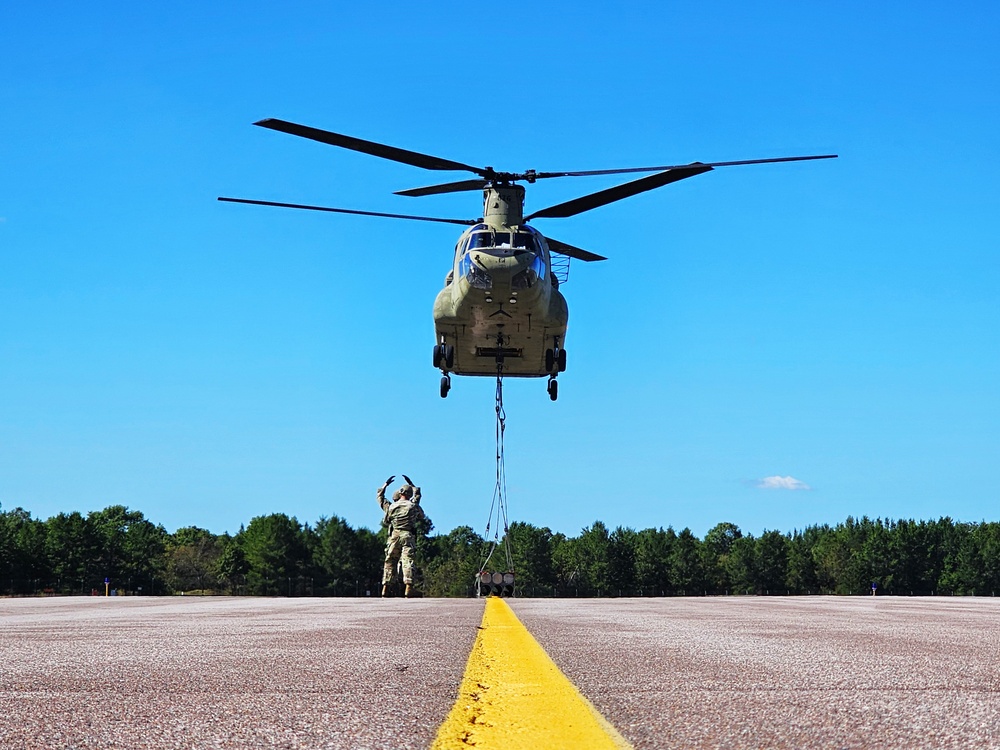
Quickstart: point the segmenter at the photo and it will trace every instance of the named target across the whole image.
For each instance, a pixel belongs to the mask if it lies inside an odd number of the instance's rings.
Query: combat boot
[[[410,598],[412,589],[412,585],[408,583],[405,586],[405,590],[404,594],[405,598]]]

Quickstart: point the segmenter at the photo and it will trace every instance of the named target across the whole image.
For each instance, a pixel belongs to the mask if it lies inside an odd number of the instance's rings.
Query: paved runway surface
[[[0,600],[0,748],[426,748],[451,707],[484,610],[482,600],[95,598]],[[755,748],[1000,747],[1000,599],[750,598],[513,600],[514,611],[563,671],[635,747]]]
[[[474,600],[171,598],[77,598],[0,600],[0,749],[131,748],[427,748],[452,704],[482,615],[482,602]]]
[[[513,606],[519,618],[573,682],[636,748],[1000,748],[1000,599],[942,598],[805,597],[777,598],[737,597],[729,598],[582,600],[561,611],[554,600],[521,600]]]

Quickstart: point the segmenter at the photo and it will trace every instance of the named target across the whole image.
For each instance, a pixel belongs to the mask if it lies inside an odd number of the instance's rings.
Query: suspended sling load
[[[506,421],[506,414],[503,402],[503,367],[502,358],[498,356],[496,367],[496,481],[484,538],[488,546],[474,583],[477,596],[514,596],[516,579],[507,512],[504,440]],[[502,545],[503,557],[490,567],[493,556]],[[494,540],[490,542],[490,529],[494,522],[495,517]],[[502,524],[504,534],[502,543],[498,535]]]

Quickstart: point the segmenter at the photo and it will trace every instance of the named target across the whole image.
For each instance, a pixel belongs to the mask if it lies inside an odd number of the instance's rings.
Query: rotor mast
[[[521,225],[524,221],[523,212],[525,193],[525,188],[520,185],[509,183],[490,183],[484,189],[483,222],[495,229],[503,229]]]

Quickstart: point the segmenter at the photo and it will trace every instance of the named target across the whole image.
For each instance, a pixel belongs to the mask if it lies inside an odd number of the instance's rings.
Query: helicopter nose
[[[484,271],[494,277],[507,275],[511,276],[529,267],[534,257],[531,252],[516,254],[500,254],[496,255],[485,253],[475,253],[472,258],[474,263]]]

